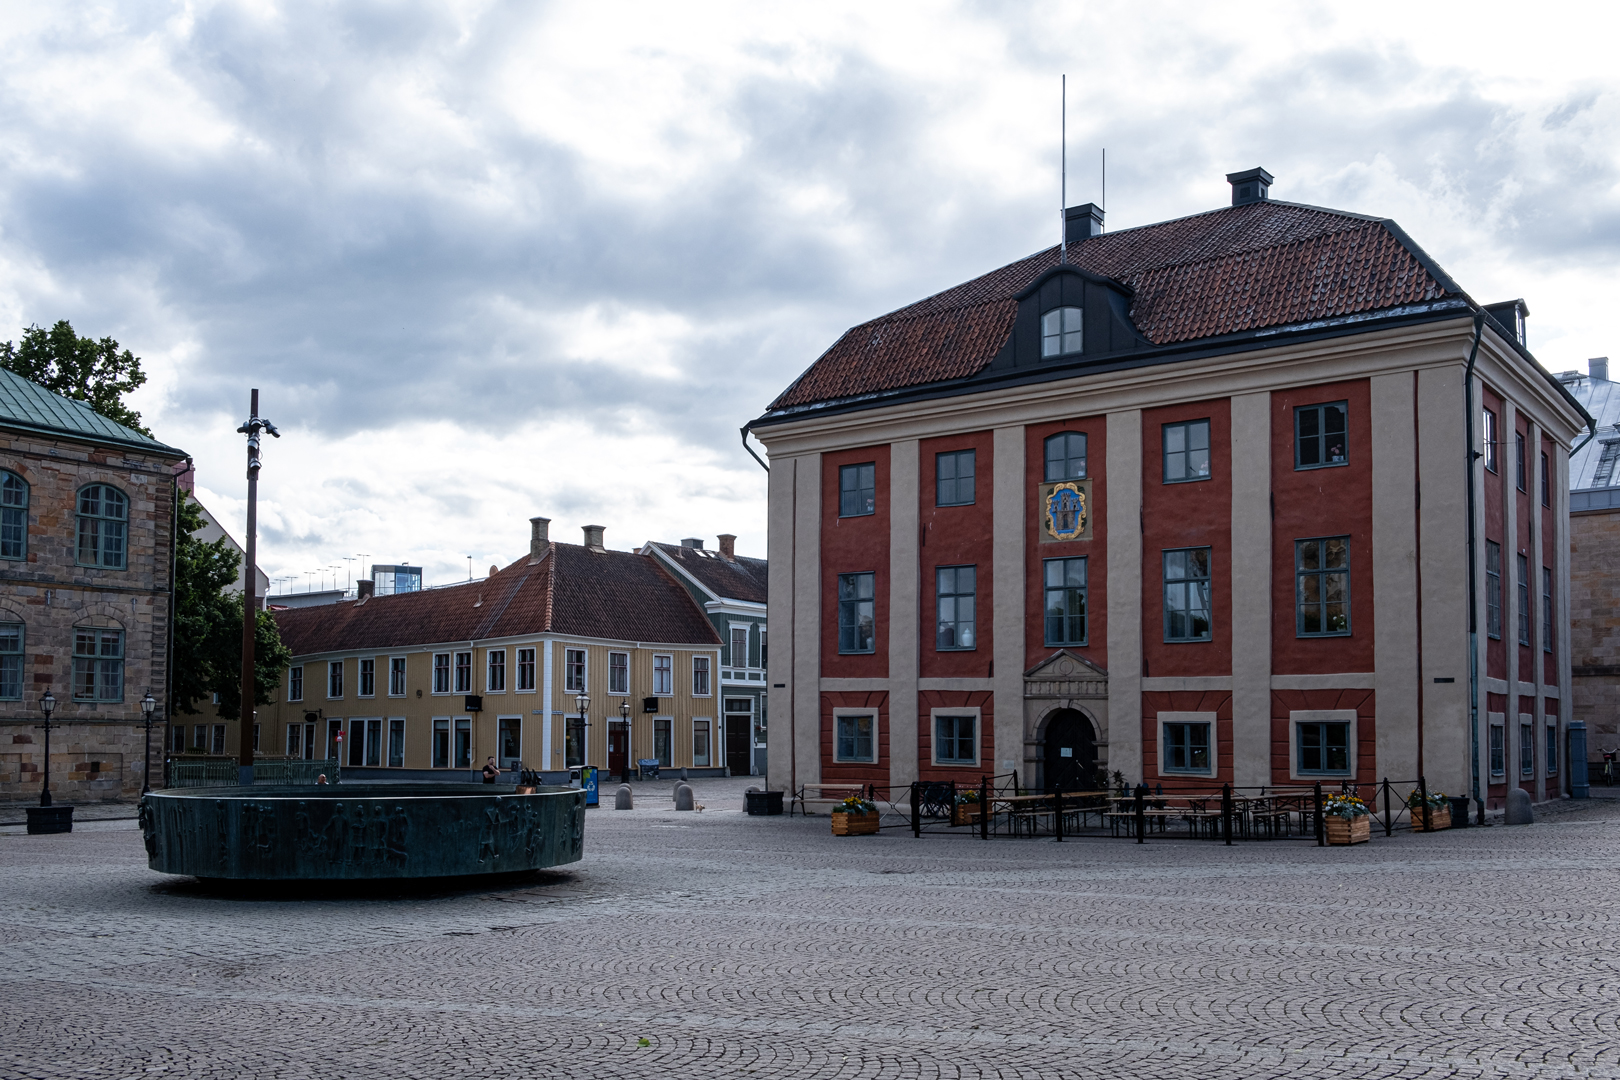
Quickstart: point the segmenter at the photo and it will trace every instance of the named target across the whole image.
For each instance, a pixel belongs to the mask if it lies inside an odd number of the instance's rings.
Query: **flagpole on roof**
[[[1066,200],[1066,72],[1061,75],[1060,142],[1060,225],[1059,264],[1066,263],[1066,222],[1065,218]]]

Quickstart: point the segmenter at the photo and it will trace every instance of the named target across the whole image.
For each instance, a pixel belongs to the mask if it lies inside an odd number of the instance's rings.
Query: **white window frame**
[[[729,633],[730,667],[738,669],[746,669],[750,667],[749,660],[750,634],[751,624],[741,623],[729,623],[728,627]],[[739,633],[742,637],[742,654],[740,663],[737,656],[736,643]]]
[[[629,696],[630,690],[630,653],[622,651],[609,651],[608,694],[618,696]],[[614,689],[613,684],[614,669],[613,661],[616,657],[623,658],[624,685],[622,689]]]
[[[503,694],[507,692],[507,685],[509,678],[506,661],[507,650],[503,648],[492,648],[486,650],[486,681],[485,694]],[[493,677],[496,667],[495,660],[496,656],[500,658],[499,668],[502,676],[502,685],[497,689],[493,684]]]
[[[288,670],[288,702],[299,702],[303,700],[304,688],[304,665],[291,665]],[[294,684],[293,680],[294,672],[297,672],[297,694],[294,693]]]
[[[407,717],[387,717],[384,722],[384,742],[383,755],[385,768],[405,768],[405,757],[408,746],[409,722]],[[394,724],[399,724],[400,765],[396,766],[392,764],[392,750],[394,746]]]
[[[372,698],[376,696],[375,690],[376,680],[375,657],[357,659],[357,698]],[[365,667],[369,662],[371,666],[371,675],[372,689],[370,693],[364,692],[366,671]]]
[[[1531,780],[1536,777],[1536,759],[1538,755],[1536,718],[1534,714],[1520,712],[1519,717],[1519,730],[1513,746],[1518,764],[1518,781]],[[1526,768],[1525,749],[1529,750],[1528,768]]]
[[[1509,751],[1505,736],[1505,712],[1487,712],[1487,740],[1484,748],[1488,775],[1493,778],[1500,777],[1506,779],[1506,765]],[[1494,763],[1491,759],[1491,742],[1495,738],[1501,743],[1503,751],[1503,766],[1500,771],[1493,768]],[[1499,737],[1494,736],[1493,730],[1502,732]]]
[[[1333,780],[1355,780],[1359,775],[1358,748],[1358,717],[1355,709],[1333,710],[1291,710],[1289,716],[1289,774],[1291,779],[1310,783]],[[1298,760],[1298,732],[1300,723],[1321,723],[1325,722],[1348,722],[1347,737],[1348,771],[1344,773],[1300,773]],[[1216,746],[1212,745],[1212,758],[1217,754]]]
[[[574,694],[584,692],[589,685],[589,650],[583,646],[577,648],[564,647],[564,694]],[[580,677],[577,686],[572,676],[572,654],[579,654]]]
[[[878,766],[881,762],[881,714],[876,707],[860,708],[834,707],[833,711],[833,759],[834,763]],[[872,721],[872,758],[868,760],[864,759],[842,758],[838,756],[838,741],[837,724],[840,717],[870,717]]]
[[[388,660],[389,666],[388,671],[389,677],[388,692],[387,696],[391,698],[402,698],[408,695],[408,658],[403,656],[390,656]],[[395,664],[399,664],[399,689],[396,693],[394,688]]]
[[[432,654],[432,661],[430,669],[430,693],[434,696],[450,696],[453,683],[453,667],[451,654],[446,652]],[[439,690],[438,674],[441,669],[440,660],[444,661],[442,668],[445,674],[444,689]]]
[[[1213,711],[1159,711],[1157,715],[1157,771],[1160,776],[1199,776],[1212,777],[1216,775],[1219,762],[1217,724],[1217,713]],[[1165,727],[1172,723],[1203,723],[1209,725],[1209,767],[1204,770],[1168,770],[1166,766],[1166,746]],[[1290,733],[1298,730],[1291,719]],[[1292,743],[1293,735],[1291,734],[1290,753],[1296,753]],[[1289,759],[1296,764],[1290,767],[1297,767],[1297,756]],[[1319,774],[1311,774],[1314,778]]]
[[[981,707],[941,707],[931,709],[929,717],[930,753],[933,765],[942,768],[962,768],[971,769],[980,767],[984,734]],[[972,762],[956,761],[941,761],[938,752],[937,720],[941,716],[969,716],[973,717],[975,722],[973,746],[974,756]],[[871,711],[876,725],[876,711]],[[834,737],[836,754],[836,720]],[[874,740],[874,753],[878,745]]]
[[[713,658],[705,654],[694,654],[692,658],[692,697],[697,698],[709,698],[714,696],[714,688],[715,674]],[[709,689],[700,693],[697,688],[700,663],[707,666],[704,675]]]
[[[715,748],[717,733],[717,726],[713,717],[692,717],[691,727],[692,768],[714,768]],[[704,725],[708,728],[709,744],[707,762],[701,763],[697,760],[696,749],[696,735],[699,725]]]
[[[452,693],[456,695],[466,695],[474,693],[475,650],[461,650],[452,653]],[[461,677],[464,670],[466,679],[464,684]],[[462,658],[466,659],[465,668],[462,663]]]
[[[344,696],[345,662],[341,660],[327,662],[327,700],[343,700]],[[331,692],[334,684],[333,675],[335,670],[337,674],[336,684],[339,692],[335,695]]]
[[[653,654],[653,668],[652,697],[674,697],[673,662],[673,654]],[[659,660],[666,661],[666,666],[660,670]],[[666,681],[660,682],[662,676]]]
[[[514,693],[537,693],[537,678],[538,651],[534,646],[520,647],[515,650],[517,679],[514,685]],[[522,686],[522,680],[521,676],[524,666],[524,653],[528,655],[527,663],[529,676],[529,683],[527,687]]]

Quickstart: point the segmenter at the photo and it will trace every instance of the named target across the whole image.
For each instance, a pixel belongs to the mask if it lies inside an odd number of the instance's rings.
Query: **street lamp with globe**
[[[140,703],[143,714],[145,729],[144,757],[143,766],[143,795],[150,793],[150,736],[157,704],[149,690]]]
[[[51,718],[56,705],[56,699],[48,688],[39,703],[44,719],[43,727],[44,733],[44,759],[42,792],[39,805],[43,807],[53,806],[49,786],[50,735],[52,726]]]
[[[622,782],[626,784],[630,783],[630,767],[632,752],[632,744],[630,723],[631,709],[630,703],[626,700],[621,702],[620,707],[621,716],[624,727],[625,743]]]
[[[579,710],[580,744],[580,755],[581,767],[588,766],[588,720],[587,716],[590,700],[588,693],[580,692],[576,697],[576,704]]]

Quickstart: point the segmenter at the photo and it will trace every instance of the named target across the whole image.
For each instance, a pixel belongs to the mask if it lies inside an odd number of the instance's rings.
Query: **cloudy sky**
[[[1216,207],[1230,198],[1222,174],[1262,164],[1277,176],[1274,197],[1394,217],[1479,300],[1528,299],[1532,349],[1555,371],[1616,350],[1611,317],[1620,249],[1620,76],[1613,65],[1611,8],[1595,4],[828,3],[138,2],[7,1],[0,16],[0,339],[67,317],[82,334],[114,336],[142,357],[152,380],[133,400],[159,437],[196,456],[201,498],[238,533],[244,510],[240,424],[252,385],[285,436],[268,447],[261,491],[261,567],[301,589],[348,556],[425,564],[430,583],[453,581],[524,552],[531,515],[551,516],[554,537],[577,542],[581,524],[606,524],[609,546],[736,532],[742,552],[764,556],[765,474],[740,446],[737,430],[849,326],[1056,242],[1060,73],[1069,73],[1069,203],[1099,199],[1098,160],[1106,147],[1108,227],[1123,228]]]

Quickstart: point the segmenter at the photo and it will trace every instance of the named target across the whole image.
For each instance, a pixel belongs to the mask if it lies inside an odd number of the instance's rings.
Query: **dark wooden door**
[[[1065,709],[1055,713],[1048,722],[1044,747],[1044,784],[1047,791],[1099,790],[1101,785],[1096,774],[1096,742],[1094,728],[1088,719],[1078,711]]]
[[[629,738],[628,727],[623,721],[611,721],[609,725],[608,738],[608,771],[612,776],[623,776],[628,766]]]
[[[726,718],[725,737],[726,764],[731,776],[751,775],[752,763],[750,718],[745,716],[730,716]]]

